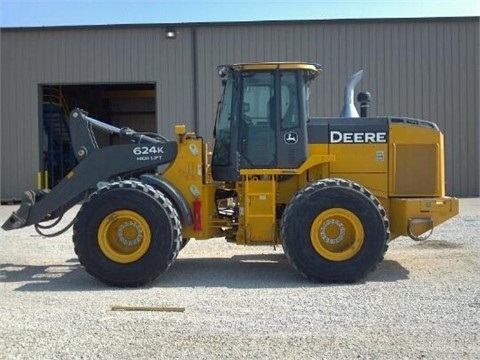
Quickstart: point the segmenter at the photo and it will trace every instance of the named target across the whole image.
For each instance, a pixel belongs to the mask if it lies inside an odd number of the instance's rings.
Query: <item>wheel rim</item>
[[[105,256],[111,260],[120,263],[130,263],[138,260],[146,253],[151,243],[151,233],[150,228],[145,218],[136,212],[129,210],[119,210],[111,213],[103,219],[98,230],[98,243]]]
[[[315,218],[312,224],[310,232],[310,236],[312,244],[317,253],[328,260],[337,261],[342,261],[347,260],[356,255],[362,246],[364,239],[364,232],[362,224],[358,217],[353,213],[345,209],[337,208],[332,208],[321,213]]]

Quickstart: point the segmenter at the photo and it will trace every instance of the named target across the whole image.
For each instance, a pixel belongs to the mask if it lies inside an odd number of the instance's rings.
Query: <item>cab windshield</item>
[[[228,165],[230,156],[230,142],[231,138],[230,134],[231,130],[231,125],[233,118],[233,73],[227,79],[217,113],[214,137],[215,137],[215,142],[212,160],[212,165]]]

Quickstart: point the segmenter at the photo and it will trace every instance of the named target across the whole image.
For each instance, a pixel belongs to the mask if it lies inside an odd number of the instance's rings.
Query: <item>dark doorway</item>
[[[57,84],[43,85],[40,88],[41,109],[40,138],[41,173],[39,177],[39,186],[43,188],[52,188],[67,175],[69,171],[75,167],[77,162],[72,150],[69,123],[69,113],[76,108],[80,108],[88,112],[90,116],[118,127],[129,127],[139,131],[156,132],[156,88],[154,83],[128,84],[116,84],[60,85]],[[116,139],[105,133],[99,133],[97,141],[101,147],[115,143]]]

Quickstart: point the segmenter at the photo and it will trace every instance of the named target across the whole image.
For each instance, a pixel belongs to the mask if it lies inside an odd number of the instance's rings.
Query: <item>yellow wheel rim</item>
[[[364,241],[364,232],[362,224],[358,217],[353,213],[345,209],[339,208],[332,208],[321,213],[314,219],[310,231],[310,236],[313,247],[322,257],[332,261],[344,261],[353,257],[360,249]]]
[[[138,260],[146,253],[151,243],[151,233],[150,228],[145,218],[136,212],[129,210],[119,210],[111,213],[103,219],[98,230],[98,243],[103,254],[111,260],[120,263],[130,263]]]

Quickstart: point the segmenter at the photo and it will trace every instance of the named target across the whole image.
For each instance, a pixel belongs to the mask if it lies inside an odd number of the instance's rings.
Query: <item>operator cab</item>
[[[320,70],[319,65],[303,63],[253,63],[218,67],[224,88],[223,95],[218,108],[214,133],[215,143],[212,159],[212,177],[218,181],[236,181],[240,179],[240,169],[297,168],[306,160],[308,153],[307,116],[308,87],[311,80],[317,76]]]

